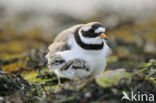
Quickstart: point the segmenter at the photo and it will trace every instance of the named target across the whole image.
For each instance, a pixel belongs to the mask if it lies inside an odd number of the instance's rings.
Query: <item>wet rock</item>
[[[27,90],[30,86],[28,82],[23,79],[20,75],[16,76],[17,75],[10,75],[6,73],[2,72],[0,72],[0,85],[1,83],[0,88],[0,96],[7,96],[12,94],[22,89],[23,88],[25,88],[25,91],[27,87]]]
[[[138,92],[139,91],[142,93],[151,94],[149,93],[155,94],[156,92],[156,85],[150,80],[146,80],[148,79],[142,78],[140,80],[140,76],[138,79],[138,76],[134,76],[136,77],[133,77],[132,82],[128,85],[130,89],[130,91]]]

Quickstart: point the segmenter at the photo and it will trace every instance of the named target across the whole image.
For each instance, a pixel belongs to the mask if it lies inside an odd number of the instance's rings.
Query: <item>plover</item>
[[[58,83],[60,84],[60,77],[71,79],[84,79],[89,77],[93,77],[103,72],[106,66],[108,56],[109,56],[111,50],[108,39],[104,33],[105,33],[105,28],[101,23],[97,22],[90,22],[92,23],[82,24],[76,25],[68,29],[63,31],[59,34],[56,37],[54,41],[48,48],[48,52],[46,56],[46,57],[48,61],[48,66],[49,70],[53,72],[57,75],[58,79]]]

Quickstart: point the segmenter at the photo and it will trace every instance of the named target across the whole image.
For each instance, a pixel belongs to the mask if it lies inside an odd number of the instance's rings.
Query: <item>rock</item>
[[[149,42],[145,44],[144,51],[147,53],[156,53],[156,47],[154,43],[150,42]]]
[[[25,80],[19,75],[15,76],[17,75],[11,75],[7,73],[1,72],[0,73],[0,85],[1,83],[0,88],[0,96],[8,96],[18,91],[18,90],[22,90],[23,87],[25,90],[29,88],[30,87],[29,83]]]
[[[85,95],[86,98],[90,98],[92,96],[90,92],[86,92]]]
[[[4,97],[0,97],[0,103],[4,103]]]
[[[123,79],[127,79],[128,82],[130,82],[131,78],[131,74],[129,74],[129,73],[124,70],[126,69],[115,69],[117,70],[113,70],[107,71],[99,75],[97,75],[95,79],[97,84],[101,86],[107,88],[105,87],[109,87],[115,85],[116,85]]]

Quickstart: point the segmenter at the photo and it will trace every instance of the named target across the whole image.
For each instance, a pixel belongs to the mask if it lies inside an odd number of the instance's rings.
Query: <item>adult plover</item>
[[[110,48],[108,39],[105,34],[105,30],[104,26],[100,23],[96,22],[90,22],[92,23],[82,24],[76,25],[58,34],[54,41],[49,47],[49,51],[46,56],[46,57],[48,61],[48,66],[49,70],[53,72],[57,75],[58,79],[58,83],[60,84],[60,77],[71,79],[84,79],[89,77],[93,77],[102,72],[103,72],[106,66],[107,59],[109,55],[111,50]]]

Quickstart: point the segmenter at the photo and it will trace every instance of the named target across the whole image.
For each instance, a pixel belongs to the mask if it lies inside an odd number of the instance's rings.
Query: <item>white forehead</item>
[[[95,33],[105,32],[105,28],[103,27],[98,27],[95,31]]]

